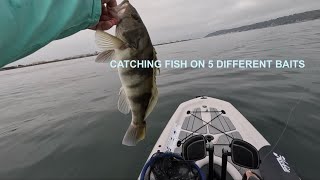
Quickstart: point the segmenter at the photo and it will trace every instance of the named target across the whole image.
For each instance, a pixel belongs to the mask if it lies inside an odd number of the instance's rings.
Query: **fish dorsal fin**
[[[157,53],[154,47],[153,48],[153,60],[157,60]]]
[[[121,87],[120,90],[119,94],[118,107],[119,111],[124,114],[128,114],[130,112],[130,108],[128,100],[125,92],[123,87]]]
[[[95,41],[97,46],[101,49],[105,51],[106,50],[110,50],[119,49],[124,46],[125,43],[123,41],[116,37],[106,32],[99,30],[97,30],[95,36]]]
[[[96,58],[95,62],[100,63],[105,63],[112,60],[113,57],[115,52],[114,50],[108,50],[106,51],[105,51],[99,54]]]
[[[153,59],[154,61],[157,60],[157,53],[154,47],[153,48]],[[160,68],[155,68],[156,73],[154,74],[159,75],[160,75]]]

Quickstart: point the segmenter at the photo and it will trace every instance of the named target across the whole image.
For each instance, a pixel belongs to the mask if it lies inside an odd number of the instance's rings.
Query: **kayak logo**
[[[277,153],[273,152],[273,153],[276,158],[278,162],[282,168],[284,172],[290,173],[290,169],[289,165],[286,161],[284,156],[278,155]]]

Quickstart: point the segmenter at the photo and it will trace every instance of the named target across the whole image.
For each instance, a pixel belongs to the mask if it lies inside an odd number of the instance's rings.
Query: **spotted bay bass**
[[[119,18],[119,22],[116,27],[116,37],[103,31],[96,31],[96,45],[104,51],[96,57],[96,62],[108,62],[112,60],[120,61],[123,60],[135,61],[140,60],[147,60],[151,62],[157,61],[156,52],[153,46],[148,32],[140,16],[134,7],[130,4],[128,0],[125,0],[115,8]],[[158,71],[157,67],[141,68],[128,67],[124,68],[118,67],[118,72],[122,85],[119,94],[118,107],[119,111],[125,114],[129,114],[131,110],[132,119],[131,123],[123,139],[122,144],[129,146],[135,146],[137,143],[145,138],[146,130],[146,122],[145,120],[152,111],[156,104],[158,99],[158,92],[156,82],[156,75]]]

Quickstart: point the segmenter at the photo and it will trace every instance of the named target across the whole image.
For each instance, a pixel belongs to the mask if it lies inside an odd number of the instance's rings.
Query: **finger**
[[[110,7],[109,6],[105,7],[102,7],[102,14],[105,15],[109,15],[116,16],[117,12],[115,8],[114,7]]]
[[[117,6],[117,1],[115,0],[102,0],[102,4],[107,4],[109,7],[113,7]]]
[[[108,21],[112,19],[112,18],[106,15],[101,15],[100,20],[101,21]]]
[[[119,22],[120,21],[116,18],[112,18],[112,19],[108,21],[111,22],[113,25],[117,25]]]
[[[106,30],[110,29],[113,25],[113,23],[109,21],[104,21],[100,22],[97,26],[97,29],[102,30]]]
[[[95,30],[97,30],[97,25],[93,26],[88,28],[88,29]]]
[[[118,20],[118,14],[115,9],[109,9],[108,13],[108,17],[109,16],[113,18],[117,18]]]
[[[101,0],[102,4],[106,4],[111,0],[102,0],[102,2]]]
[[[109,11],[107,7],[103,7],[102,10],[102,15],[107,15]]]
[[[246,174],[247,180],[253,175],[251,171],[247,171],[245,174]]]
[[[105,0],[102,0],[101,5],[102,10],[107,7],[107,2],[106,4]]]
[[[107,6],[112,7],[116,7],[117,5],[117,1],[115,0],[109,0],[109,2],[107,2]]]

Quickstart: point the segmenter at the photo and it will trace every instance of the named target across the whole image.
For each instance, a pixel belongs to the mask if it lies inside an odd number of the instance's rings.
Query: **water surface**
[[[303,179],[318,180],[317,164],[320,160],[320,130],[320,107],[319,103],[320,97],[320,20],[232,34],[161,46],[157,47],[158,59],[304,59],[307,66],[303,69],[178,69],[161,69],[161,73],[157,80],[160,96],[157,106],[148,118],[147,138],[136,147],[126,147],[120,144],[130,122],[130,116],[122,115],[117,109],[118,92],[121,85],[118,77],[117,70],[109,68],[108,64],[94,64],[94,57],[0,72],[0,179],[12,178],[19,179],[134,179],[138,174],[164,127],[179,104],[198,95],[206,95],[231,102],[262,134],[272,145],[277,140],[292,110],[295,106],[287,129],[279,143],[278,148],[285,153],[288,160]]]

